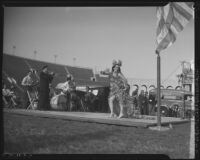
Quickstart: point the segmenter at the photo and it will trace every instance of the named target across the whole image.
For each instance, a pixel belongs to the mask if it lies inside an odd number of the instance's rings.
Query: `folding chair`
[[[16,108],[17,104],[16,103],[12,97],[8,98],[10,99],[8,100],[7,101],[4,95],[2,95],[3,103],[5,107],[10,108]]]
[[[85,113],[86,110],[85,105],[82,99],[80,99],[81,105],[82,108]]]
[[[2,95],[2,98],[4,103],[3,103],[6,107],[8,104],[8,103],[5,97]]]
[[[32,92],[31,92],[27,90],[27,94],[29,99],[30,104],[29,105],[27,108],[27,109],[31,109],[35,110],[37,107],[38,97],[37,92],[33,90]]]

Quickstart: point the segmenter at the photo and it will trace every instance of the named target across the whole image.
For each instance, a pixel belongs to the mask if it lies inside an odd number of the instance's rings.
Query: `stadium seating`
[[[9,84],[8,87],[11,86],[8,81],[6,75],[6,73],[9,77],[14,78],[19,86],[22,87],[21,82],[24,77],[29,69],[35,69],[39,75],[43,66],[48,64],[49,71],[54,71],[52,72],[56,73],[52,82],[52,87],[55,88],[55,86],[59,83],[61,83],[66,82],[67,74],[68,73],[70,73],[73,77],[75,81],[77,87],[82,87],[89,86],[89,87],[94,89],[96,88],[100,88],[105,89],[104,87],[108,88],[109,84],[109,82],[108,78],[104,77],[100,77],[97,75],[95,75],[96,79],[95,81],[92,81],[92,77],[94,76],[92,68],[75,67],[64,65],[55,64],[46,62],[38,61],[21,57],[13,56],[14,55],[3,54],[3,65],[2,70],[5,74],[3,74],[3,79],[4,83]],[[100,97],[99,96],[100,100],[101,104],[100,104],[102,109],[98,111],[107,112],[108,110],[108,106],[107,97],[107,93],[106,96]],[[23,88],[20,92],[18,87],[17,94],[21,98],[20,102],[21,101],[23,97]]]
[[[108,84],[109,82],[109,81],[108,77],[100,77],[99,74],[95,74],[96,80],[96,81],[101,82],[103,82]]]
[[[21,82],[27,71],[31,68],[37,70],[38,74],[41,72],[41,68],[45,65],[48,65],[49,70],[54,72],[56,75],[53,80],[52,83],[52,87],[55,87],[58,83],[65,82],[67,73],[65,69],[66,66],[70,74],[72,74],[76,83],[76,85],[83,85],[104,86],[108,86],[109,82],[107,78],[103,77],[98,77],[96,82],[91,81],[91,77],[93,77],[93,71],[91,68],[71,67],[73,66],[62,65],[45,62],[33,60],[25,58],[15,56],[6,54],[3,54],[3,71],[4,71],[10,76],[15,78],[18,84],[21,84]]]
[[[21,82],[28,69],[25,62],[24,63],[23,58],[19,58],[14,56],[6,55],[4,53],[3,58],[3,64],[2,71],[6,72],[9,76],[14,78],[16,80],[17,84],[21,84]]]

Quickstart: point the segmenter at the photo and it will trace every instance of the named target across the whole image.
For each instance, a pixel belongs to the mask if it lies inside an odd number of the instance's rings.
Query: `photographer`
[[[49,96],[50,90],[49,86],[52,81],[55,74],[52,71],[51,74],[48,70],[48,66],[44,66],[42,69],[42,72],[40,74],[40,83],[39,98],[39,104],[38,109],[41,110],[49,110],[50,108],[50,98]]]

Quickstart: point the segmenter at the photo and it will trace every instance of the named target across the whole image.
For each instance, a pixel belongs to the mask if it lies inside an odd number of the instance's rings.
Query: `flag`
[[[156,51],[159,52],[164,49],[169,47],[170,46],[175,42],[177,34],[183,30],[186,25],[190,20],[190,19],[194,18],[194,13],[193,2],[171,2],[166,5],[166,6],[157,8],[157,21],[156,40],[157,46]]]

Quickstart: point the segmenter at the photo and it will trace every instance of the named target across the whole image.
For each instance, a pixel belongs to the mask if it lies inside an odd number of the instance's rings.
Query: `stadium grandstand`
[[[21,82],[26,73],[30,68],[35,69],[38,73],[38,75],[41,71],[42,66],[47,65],[48,65],[49,70],[54,72],[56,75],[53,80],[52,83],[52,87],[55,87],[58,83],[62,83],[66,81],[66,75],[70,73],[73,77],[78,87],[89,86],[92,88],[104,87],[108,87],[109,83],[108,78],[104,77],[100,77],[99,75],[95,74],[95,77],[92,68],[77,67],[73,66],[63,65],[46,62],[35,60],[25,58],[7,54],[3,54],[3,63],[2,70],[4,74],[2,80],[7,81],[7,76],[14,78],[18,85],[21,85]]]

